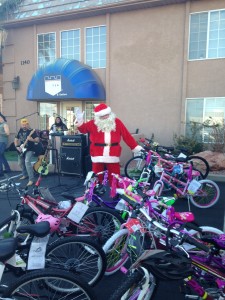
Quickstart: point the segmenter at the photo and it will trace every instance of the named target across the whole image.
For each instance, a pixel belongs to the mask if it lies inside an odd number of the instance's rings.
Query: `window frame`
[[[37,67],[40,68],[45,66],[51,63],[55,60],[56,60],[57,55],[57,51],[56,36],[56,32],[47,32],[45,33],[38,33],[37,36]],[[39,44],[38,37],[42,35],[42,36],[44,35],[48,35],[50,34],[54,34],[55,47],[54,50],[55,52],[54,59],[49,61],[48,63],[44,62],[46,63],[39,65]]]
[[[62,57],[62,33],[64,32],[75,31],[79,31],[79,59],[77,59],[73,57],[73,58],[64,57],[62,58],[72,59],[76,60],[81,61],[81,28],[78,28],[74,29],[69,29],[61,30],[60,33],[60,57]]]
[[[224,99],[224,103],[225,101],[225,96],[223,97],[206,97],[190,98],[186,98],[185,109],[185,134],[187,137],[187,129],[188,123],[186,122],[191,122],[191,120],[187,120],[187,115],[188,101],[195,100],[202,100],[203,102],[203,107],[201,112],[202,118],[202,120],[198,122],[202,123],[209,119],[210,116],[207,117],[206,115],[207,109],[207,105],[206,101],[209,100],[215,101],[216,100]],[[204,135],[204,134],[209,133],[210,133],[210,129],[205,128],[205,129],[203,128],[201,133],[199,135],[200,138],[202,143],[213,143],[208,140],[205,140]],[[221,121],[224,121],[225,119],[225,105],[220,107],[224,107],[224,108],[223,112],[224,116],[220,118],[224,119]],[[220,109],[215,107],[214,109]],[[213,116],[212,119],[214,118]]]
[[[107,52],[107,27],[104,23],[104,25],[98,25],[85,27],[84,34],[84,50],[85,64],[89,65],[92,69],[104,69],[106,68],[107,56],[106,58]],[[104,54],[105,52],[104,66],[101,66],[100,61],[101,61],[100,56],[100,47],[101,43],[100,42],[98,43],[99,47],[98,54],[98,65],[97,67],[93,66],[93,42],[92,45],[92,63],[91,65],[88,61],[87,63],[87,30],[90,29],[99,28],[101,27],[105,27],[105,49]],[[99,35],[99,40],[101,36],[102,35]]]
[[[209,41],[210,25],[211,13],[215,12],[219,12],[224,11],[225,13],[225,9],[217,9],[213,10],[197,12],[190,13],[189,18],[189,30],[188,43],[187,60],[190,61],[209,60],[220,59],[224,59],[225,57],[225,55],[220,57],[209,57]],[[208,14],[207,21],[207,32],[206,47],[205,51],[206,55],[206,57],[200,58],[190,58],[190,46],[191,28],[191,16],[193,15],[200,14],[204,14],[202,13],[206,13]],[[217,41],[219,42],[220,40],[218,37]],[[217,52],[218,50],[218,45],[217,47]],[[198,41],[199,43],[199,38]]]

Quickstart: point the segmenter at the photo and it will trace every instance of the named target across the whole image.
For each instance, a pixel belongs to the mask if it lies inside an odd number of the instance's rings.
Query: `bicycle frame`
[[[192,166],[190,165],[188,170],[185,171],[187,175],[187,180],[185,181],[183,181],[168,173],[164,171],[162,173],[159,180],[156,181],[153,188],[158,184],[160,184],[160,189],[159,187],[158,195],[161,195],[163,191],[164,187],[164,186],[166,183],[169,187],[174,189],[178,197],[180,196],[184,196],[188,198],[189,194],[189,193],[188,189],[193,179],[192,174]],[[177,186],[178,184],[179,186],[179,187]]]

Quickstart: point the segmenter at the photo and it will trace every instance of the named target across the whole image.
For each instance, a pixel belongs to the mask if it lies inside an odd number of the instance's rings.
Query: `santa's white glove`
[[[75,117],[76,117],[75,121],[75,125],[76,125],[80,126],[84,121],[84,112],[81,111],[80,108],[76,108],[75,113]]]
[[[136,156],[141,154],[141,150],[142,151],[145,149],[141,146],[139,145],[135,147],[132,151],[135,155]]]

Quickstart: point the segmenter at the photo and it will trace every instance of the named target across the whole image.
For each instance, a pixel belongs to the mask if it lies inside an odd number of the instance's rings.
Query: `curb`
[[[206,179],[208,179],[214,181],[221,182],[225,182],[225,175],[216,174],[210,173],[209,174]]]

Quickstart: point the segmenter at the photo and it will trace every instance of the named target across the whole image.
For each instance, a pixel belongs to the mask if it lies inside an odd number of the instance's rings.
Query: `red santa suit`
[[[89,133],[90,143],[90,153],[92,161],[92,168],[93,172],[97,173],[103,171],[105,167],[108,169],[109,174],[109,178],[110,184],[112,179],[110,174],[113,173],[120,174],[120,166],[119,162],[122,149],[120,145],[121,137],[124,141],[133,152],[139,152],[143,147],[139,146],[120,119],[115,118],[115,129],[109,132],[100,130],[95,123],[95,120],[92,120],[86,123],[80,124],[80,127],[78,123],[78,130],[82,133]],[[94,112],[96,116],[103,116],[111,113],[111,109],[105,104],[101,104],[96,107]]]

